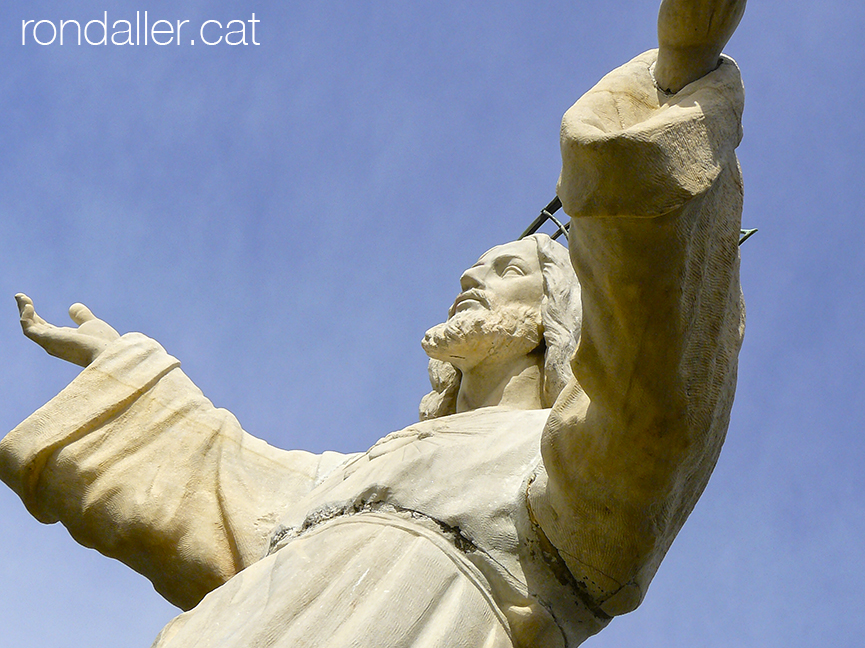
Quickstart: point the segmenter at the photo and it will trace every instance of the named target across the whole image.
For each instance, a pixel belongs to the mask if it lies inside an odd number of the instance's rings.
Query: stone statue
[[[738,275],[738,240],[742,185],[735,149],[740,139],[743,93],[737,66],[720,53],[742,16],[745,0],[663,0],[659,20],[659,50],[645,53],[607,75],[565,114],[561,132],[563,165],[557,193],[571,219],[570,252],[541,234],[491,249],[464,273],[448,319],[424,337],[434,390],[422,400],[420,422],[386,436],[366,452],[349,455],[278,450],[244,432],[230,412],[214,408],[158,343],[136,332],[122,336],[79,303],[69,310],[77,328],[58,328],[39,318],[29,297],[17,295],[24,333],[53,355],[85,367],[70,385],[0,441],[0,475],[41,522],[63,522],[75,539],[145,574],[160,594],[187,611],[168,624],[153,644],[160,648],[298,646],[574,647],[641,602],[655,571],[709,479],[728,425],[744,318]]]

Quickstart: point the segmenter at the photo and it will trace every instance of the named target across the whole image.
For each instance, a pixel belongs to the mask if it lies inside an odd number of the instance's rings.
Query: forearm
[[[659,87],[669,92],[677,92],[690,83],[699,79],[718,67],[721,52],[739,24],[745,9],[746,0],[663,0],[659,13],[658,25],[659,53],[655,74]]]
[[[311,489],[322,461],[311,453],[279,451],[243,432],[231,413],[213,407],[157,344],[142,337],[127,336],[86,369],[68,388],[0,442],[0,469],[3,479],[18,492],[30,511],[43,522],[62,521],[76,540],[124,563],[148,577],[167,599],[185,609],[194,605],[203,595],[261,556],[269,533],[284,504]]]

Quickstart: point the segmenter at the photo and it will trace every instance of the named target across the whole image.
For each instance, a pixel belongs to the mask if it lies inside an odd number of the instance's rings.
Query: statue
[[[85,367],[69,386],[0,441],[0,475],[40,521],[62,521],[76,540],[122,561],[149,578],[165,598],[187,611],[167,625],[153,645],[159,648],[290,646],[576,646],[640,603],[656,570],[712,473],[728,424],[744,322],[737,264],[742,182],[735,153],[741,134],[742,87],[736,64],[720,54],[744,12],[745,0],[663,0],[659,18],[659,50],[644,53],[605,77],[564,115],[561,134],[563,165],[557,193],[571,220],[569,251],[541,234],[491,249],[461,276],[461,291],[444,322],[424,336],[433,390],[421,403],[421,421],[383,438],[367,451],[349,455],[278,450],[244,432],[230,413],[214,408],[158,343],[136,332],[122,336],[79,303],[69,309],[76,328],[55,327],[40,318],[26,295],[17,295],[23,332],[51,354]]]

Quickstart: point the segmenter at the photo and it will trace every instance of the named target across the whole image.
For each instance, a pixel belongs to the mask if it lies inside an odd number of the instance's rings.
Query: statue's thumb
[[[90,310],[84,305],[80,303],[76,303],[69,307],[69,316],[76,324],[80,325],[87,321],[96,319]]]

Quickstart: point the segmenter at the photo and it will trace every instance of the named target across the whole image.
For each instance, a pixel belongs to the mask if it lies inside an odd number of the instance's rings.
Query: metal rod
[[[557,195],[553,200],[549,202],[547,206],[542,209],[539,215],[520,236],[519,239],[525,238],[525,237],[535,233],[543,224],[547,220],[553,218],[553,214],[561,208],[562,204]],[[561,224],[558,225],[561,229]]]
[[[753,229],[740,229],[740,235],[739,244],[740,246],[749,238],[759,230],[755,228]]]
[[[521,239],[536,233],[547,220],[551,220],[557,226],[557,231],[552,235],[551,239],[556,239],[563,234],[568,241],[569,227],[570,223],[564,224],[553,215],[563,206],[557,195],[547,206],[542,209],[540,213],[523,233],[518,237]],[[740,246],[749,238],[758,231],[757,227],[752,229],[740,229],[740,235],[739,244]]]
[[[557,239],[560,235],[564,235],[566,241],[569,241],[569,229],[570,223],[563,224],[554,216],[551,213],[548,218],[553,221],[556,225],[558,229],[551,237],[553,240]]]

